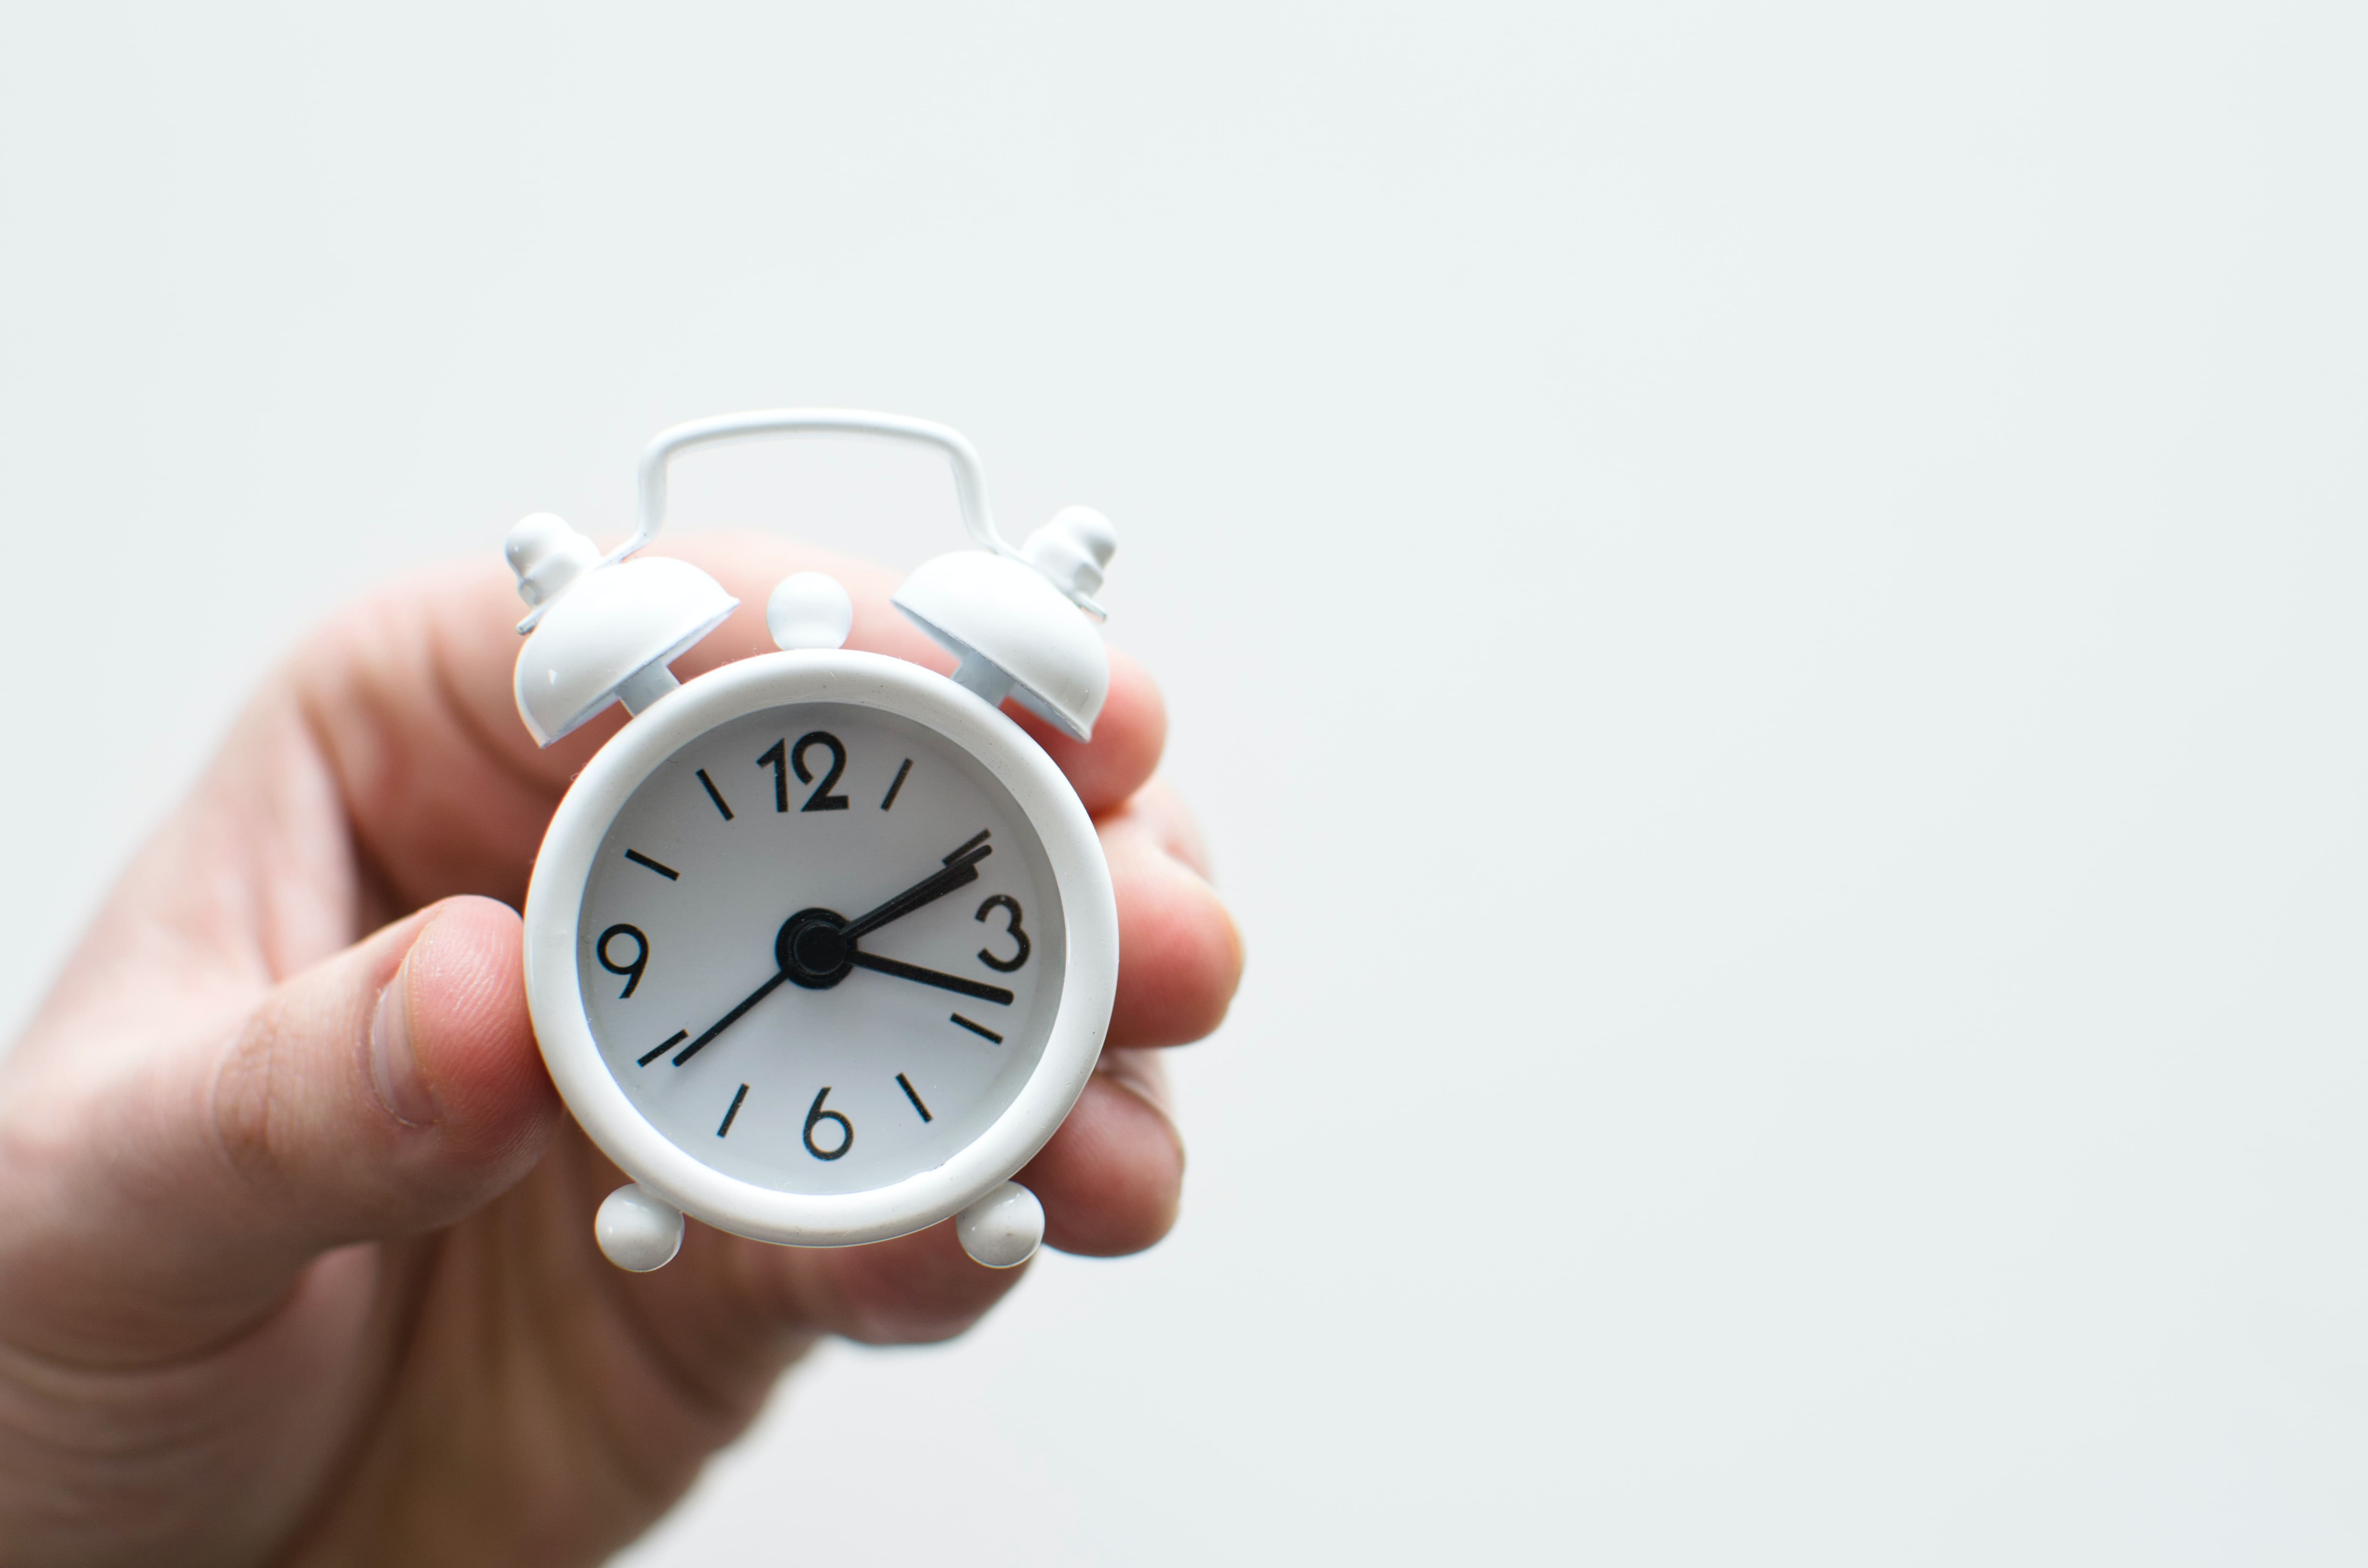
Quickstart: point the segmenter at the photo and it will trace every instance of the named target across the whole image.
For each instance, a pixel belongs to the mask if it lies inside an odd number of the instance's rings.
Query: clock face
[[[995,1123],[1037,1067],[1060,1004],[1067,940],[1046,851],[1016,801],[976,760],[931,729],[893,712],[845,703],[799,703],[750,712],[703,733],[657,766],[618,810],[586,877],[575,937],[583,1006],[602,1060],[640,1115],[679,1149],[732,1177],[784,1192],[837,1195],[884,1187],[941,1164]]]

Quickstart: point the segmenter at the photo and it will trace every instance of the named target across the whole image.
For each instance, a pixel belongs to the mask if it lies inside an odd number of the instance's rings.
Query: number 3
[[[974,915],[975,920],[985,923],[990,911],[1000,907],[1009,912],[1006,933],[1017,943],[1017,950],[1009,960],[998,959],[983,947],[976,956],[990,968],[1007,973],[1017,971],[1026,963],[1031,952],[1031,943],[1021,924],[1023,912],[1019,903],[1009,896],[998,894],[989,897],[979,907]]]

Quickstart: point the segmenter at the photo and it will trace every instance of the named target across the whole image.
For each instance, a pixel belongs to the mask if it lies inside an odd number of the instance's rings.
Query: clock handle
[[[678,455],[702,446],[766,437],[813,434],[859,435],[916,443],[943,453],[951,462],[960,510],[967,531],[978,544],[996,554],[1021,560],[1021,552],[1001,538],[988,507],[982,465],[974,449],[960,432],[939,424],[892,414],[846,409],[782,409],[743,412],[684,423],[659,433],[644,450],[639,463],[637,527],[627,541],[596,563],[610,565],[643,548],[662,528],[666,509],[668,464]],[[518,628],[522,633],[531,630],[542,612],[539,606]]]

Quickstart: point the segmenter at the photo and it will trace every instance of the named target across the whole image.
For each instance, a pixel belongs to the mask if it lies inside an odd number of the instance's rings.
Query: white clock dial
[[[982,765],[930,729],[886,710],[843,703],[799,703],[749,712],[697,736],[652,770],[616,813],[586,879],[575,939],[582,1003],[602,1061],[643,1119],[685,1153],[728,1176],[786,1193],[840,1194],[882,1187],[940,1165],[985,1131],[1012,1104],[1039,1062],[1060,1004],[1067,941],[1053,870],[1024,812]]]

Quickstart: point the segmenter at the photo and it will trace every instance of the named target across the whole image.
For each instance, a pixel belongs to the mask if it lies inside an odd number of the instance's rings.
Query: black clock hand
[[[791,976],[785,969],[778,971],[732,1009],[722,1018],[695,1039],[671,1058],[671,1065],[680,1066],[750,1010]]]
[[[944,869],[927,878],[847,925],[840,933],[849,943],[978,878],[976,863],[992,853],[992,846],[982,842],[987,835],[983,832],[946,859]]]
[[[945,868],[894,896],[857,921],[833,929],[836,917],[825,911],[805,911],[786,923],[776,941],[781,967],[758,988],[671,1058],[671,1065],[681,1066],[786,981],[797,977],[803,985],[829,985],[837,982],[829,971],[836,964],[837,976],[851,963],[1008,1006],[1014,999],[1011,992],[853,950],[854,939],[919,908],[956,888],[979,879],[975,864],[993,852],[984,831],[946,858]],[[801,953],[797,939],[802,936],[819,937],[827,951]]]
[[[938,987],[1000,1005],[1008,1006],[1014,1001],[1014,994],[1007,989],[944,973],[867,952],[849,951],[845,960],[855,966]]]

